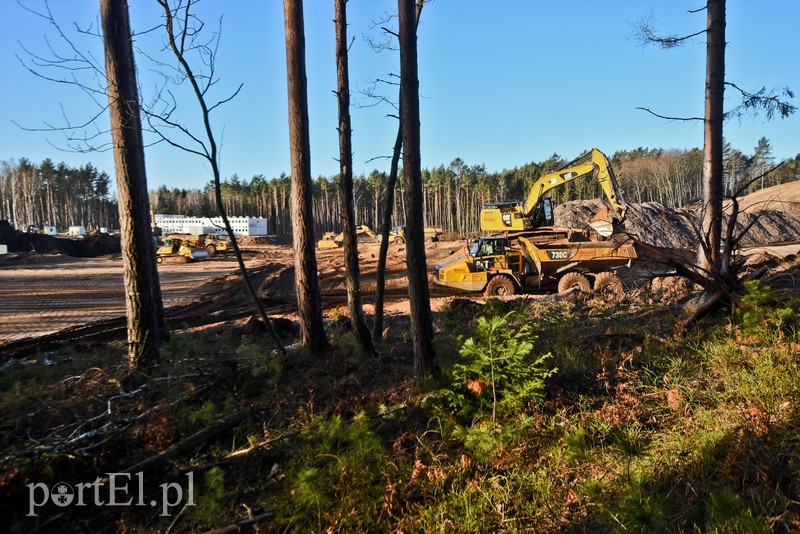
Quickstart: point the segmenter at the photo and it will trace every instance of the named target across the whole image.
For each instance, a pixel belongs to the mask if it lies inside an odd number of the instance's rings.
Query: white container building
[[[175,233],[188,233],[192,234],[203,233],[212,233],[225,234],[224,224],[221,217],[194,217],[181,215],[161,214],[154,214],[154,221],[156,226],[161,229],[163,235]],[[229,216],[228,219],[236,236],[262,236],[267,235],[268,231],[267,219],[262,217]],[[206,230],[201,232],[196,231],[199,229]]]

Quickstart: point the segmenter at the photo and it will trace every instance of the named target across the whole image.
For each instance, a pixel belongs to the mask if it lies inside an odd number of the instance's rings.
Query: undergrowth
[[[195,471],[195,505],[168,519],[139,510],[108,510],[71,526],[190,532],[228,525],[266,511],[264,530],[314,532],[792,532],[800,530],[800,330],[800,301],[780,296],[761,284],[752,284],[730,313],[708,320],[683,340],[668,335],[682,311],[665,307],[584,301],[489,300],[485,306],[460,304],[437,314],[437,355],[443,378],[414,387],[409,378],[413,364],[410,351],[384,344],[378,357],[362,355],[346,331],[331,330],[332,348],[325,359],[298,350],[284,358],[257,336],[227,332],[182,334],[169,341],[167,362],[154,375],[134,380],[96,362],[81,371],[63,364],[74,380],[21,367],[0,376],[5,437],[2,496],[14,503],[27,481],[58,478],[64,465],[99,473],[134,463],[244,407],[254,415],[232,433],[175,460],[159,474],[165,480],[175,480],[188,471]],[[100,411],[109,395],[138,391],[125,399],[126,418],[157,405],[165,408],[87,453],[73,452],[71,457],[9,457],[8,451],[33,449],[22,430],[25,407],[37,394],[64,417]],[[408,323],[390,323],[388,332],[406,340]],[[52,428],[50,419],[32,430],[37,440]],[[31,526],[22,516],[9,524],[21,531]]]

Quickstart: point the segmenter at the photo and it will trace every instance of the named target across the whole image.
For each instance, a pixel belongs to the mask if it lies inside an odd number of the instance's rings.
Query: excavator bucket
[[[594,216],[588,223],[597,233],[603,237],[610,237],[613,233],[613,212],[607,208],[604,208]]]

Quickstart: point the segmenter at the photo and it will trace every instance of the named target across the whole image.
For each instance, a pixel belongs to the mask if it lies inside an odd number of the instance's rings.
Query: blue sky
[[[496,171],[546,159],[555,152],[567,160],[594,146],[609,154],[638,147],[685,148],[702,147],[702,124],[663,121],[635,108],[644,106],[669,116],[702,116],[706,42],[698,37],[677,50],[642,48],[633,37],[633,24],[651,15],[662,34],[694,33],[705,25],[705,14],[687,12],[702,6],[701,0],[565,0],[558,2],[539,0],[436,0],[423,10],[419,47],[423,166],[447,165],[455,158]],[[285,61],[282,2],[278,0],[203,0],[198,7],[210,31],[222,15],[222,34],[216,68],[220,79],[211,98],[224,98],[242,83],[242,92],[211,117],[222,146],[221,168],[224,177],[277,176],[289,172]],[[0,67],[4,73],[0,88],[0,162],[26,157],[37,163],[46,158],[76,166],[89,163],[113,175],[113,158],[109,152],[78,154],[64,152],[63,134],[24,131],[15,122],[30,128],[84,121],[98,111],[84,93],[71,87],[42,80],[23,69],[17,56],[26,57],[23,47],[45,55],[46,38],[63,50],[52,29],[11,0],[4,0],[0,37]],[[800,43],[795,36],[800,7],[798,0],[729,0],[727,10],[727,80],[749,90],[786,86],[800,92]],[[330,176],[338,174],[336,119],[333,1],[305,0],[312,174]],[[387,79],[399,69],[396,51],[373,52],[364,36],[380,37],[373,23],[395,8],[395,2],[383,0],[349,0],[349,34],[355,37],[350,55],[350,79],[355,102],[369,103],[355,93],[377,78]],[[390,106],[352,108],[355,173],[386,170],[397,127]],[[793,157],[800,152],[800,119],[800,114],[767,122],[763,116],[726,123],[726,137],[735,148],[751,154],[760,136],[769,138],[775,158]],[[149,187],[200,188],[212,178],[207,165],[200,159],[163,144],[150,147],[146,154]],[[51,0],[51,9],[69,33],[74,21],[83,27],[97,23],[98,0]],[[130,0],[132,23],[137,33],[156,25],[159,19],[152,0]],[[147,100],[160,80],[152,63],[140,55],[137,60],[143,96]],[[180,110],[187,121],[196,116],[195,101],[177,91]],[[102,60],[100,40],[77,36],[79,46]],[[139,36],[136,44],[154,54],[157,46],[152,34]],[[396,88],[387,86],[382,92],[395,101]],[[39,8],[41,0],[23,0],[28,7]],[[98,122],[103,130],[109,120],[104,115]]]

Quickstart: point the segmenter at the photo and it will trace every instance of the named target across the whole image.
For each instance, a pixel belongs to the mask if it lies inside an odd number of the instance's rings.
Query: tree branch
[[[655,29],[654,17],[651,15],[642,19],[639,23],[634,26],[634,38],[639,42],[640,46],[644,46],[654,44],[664,49],[674,48],[682,45],[687,41],[695,37],[705,34],[707,30],[705,29],[699,31],[688,35],[658,35]]]
[[[642,110],[647,112],[656,117],[667,120],[672,121],[702,121],[705,120],[701,117],[673,117],[661,115],[652,111],[648,108],[644,107],[637,107],[636,109]]]
[[[736,90],[740,93],[742,99],[740,104],[732,110],[725,113],[725,118],[736,117],[740,117],[748,112],[756,116],[759,110],[765,111],[767,120],[771,120],[777,116],[781,118],[786,118],[797,111],[797,107],[781,99],[781,97],[794,98],[794,92],[789,88],[785,86],[779,89],[774,88],[768,93],[765,86],[755,92],[750,92],[743,89],[731,82],[725,82],[725,85]]]

